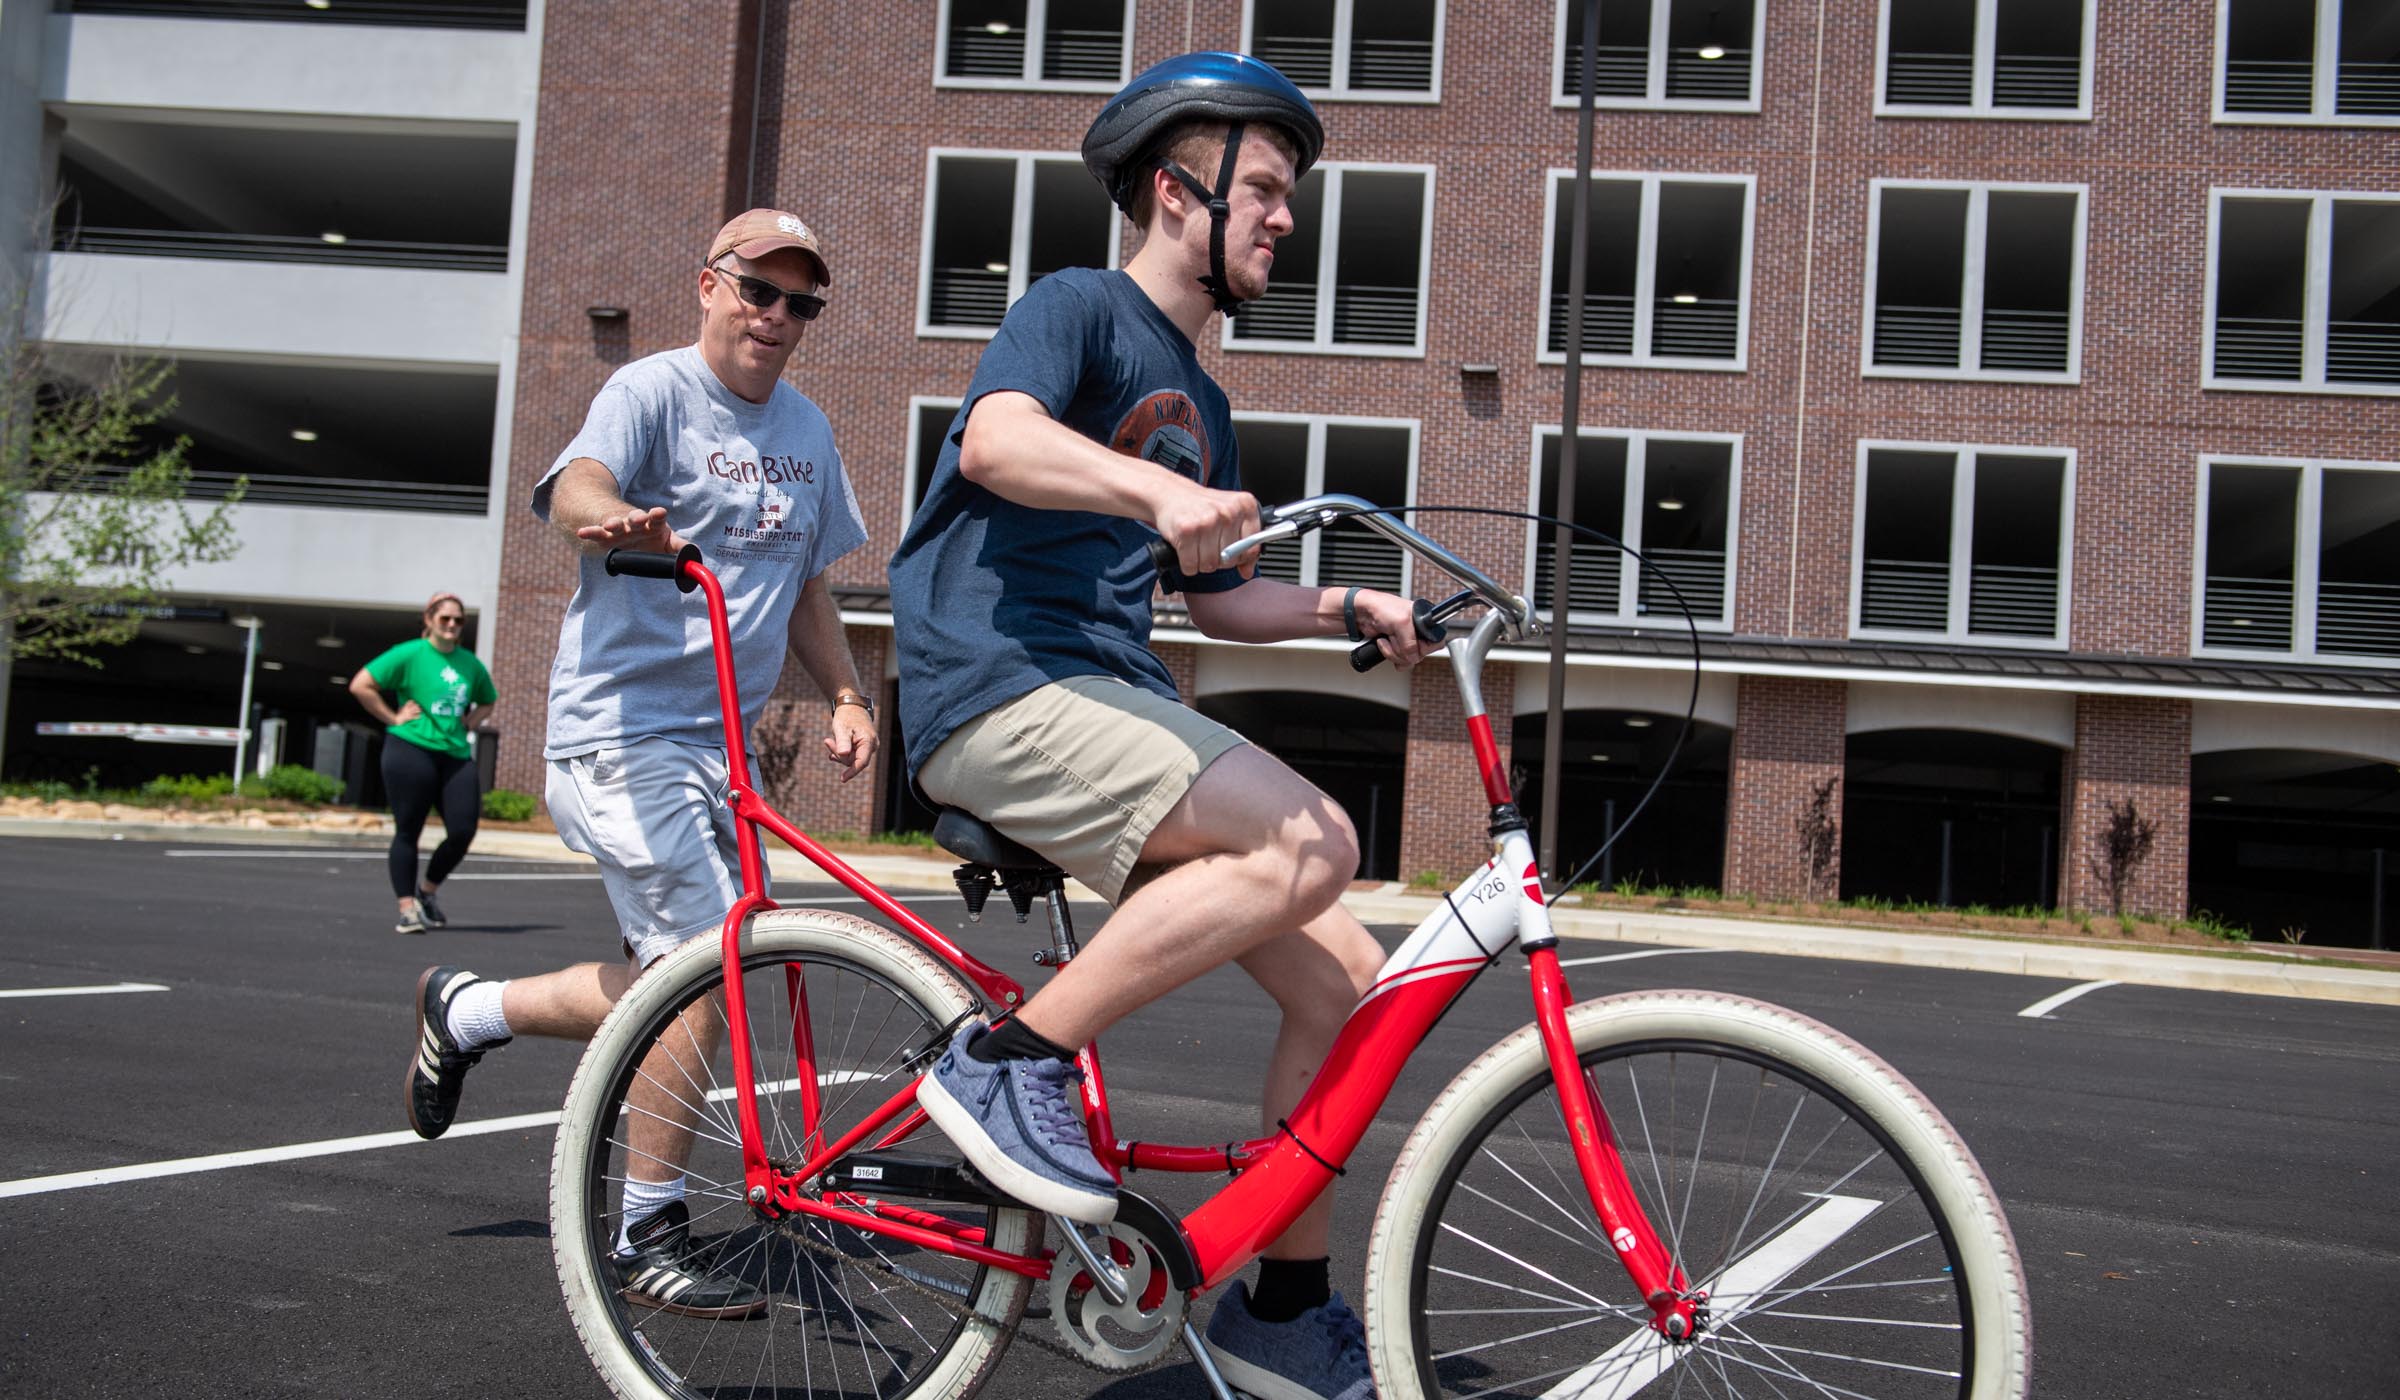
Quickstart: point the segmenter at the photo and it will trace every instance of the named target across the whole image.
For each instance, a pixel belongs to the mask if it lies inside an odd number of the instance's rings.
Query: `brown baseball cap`
[[[796,248],[806,253],[814,265],[819,283],[829,287],[831,279],[822,241],[814,231],[797,216],[781,210],[761,208],[746,211],[727,222],[712,241],[708,261],[711,265],[730,252],[750,261],[780,249]]]

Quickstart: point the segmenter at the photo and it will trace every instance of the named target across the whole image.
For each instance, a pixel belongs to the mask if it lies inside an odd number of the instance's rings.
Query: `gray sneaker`
[[[1049,1059],[983,1063],[966,1053],[969,1040],[986,1032],[981,1026],[963,1027],[919,1086],[917,1102],[936,1126],[946,1133],[980,1172],[1010,1196],[1034,1208],[1088,1224],[1106,1224],[1113,1219],[1117,1204],[1115,1180],[1091,1152],[1085,1126],[1074,1108],[1072,1085],[1079,1076],[1069,1064]]]
[[[1205,1346],[1229,1385],[1261,1400],[1374,1400],[1375,1392],[1366,1349],[1364,1326],[1336,1291],[1327,1303],[1283,1324],[1260,1321],[1250,1312],[1248,1287],[1238,1281],[1217,1304],[1206,1329]]]

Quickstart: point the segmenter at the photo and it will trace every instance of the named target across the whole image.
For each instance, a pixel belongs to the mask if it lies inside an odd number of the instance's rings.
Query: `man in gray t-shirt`
[[[755,724],[791,652],[831,705],[825,753],[846,782],[870,770],[878,748],[873,702],[862,692],[823,570],[867,539],[824,413],[780,378],[831,282],[821,241],[797,216],[761,208],[736,217],[716,235],[697,279],[702,325],[697,343],[625,365],[596,395],[584,425],[533,490],[532,511],[579,544],[579,585],[565,615],[551,678],[546,805],[564,843],[595,858],[619,921],[625,960],[495,983],[453,966],[429,968],[418,981],[418,1043],[408,1082],[409,1122],[422,1137],[438,1137],[452,1122],[465,1071],[517,1033],[587,1040],[634,977],[691,936],[715,932],[740,893],[739,854],[725,796],[729,773],[706,613],[668,591],[605,575],[601,560],[611,548],[671,553],[695,543],[724,585],[744,730]],[[719,1271],[690,1243],[682,1166],[691,1146],[690,1107],[638,1083],[616,1260],[629,1301],[699,1317],[753,1317],[767,1297],[736,1274]],[[696,1011],[685,1026],[705,1056],[714,1048],[714,1017]],[[651,1086],[675,1081],[665,1064],[641,1077]]]

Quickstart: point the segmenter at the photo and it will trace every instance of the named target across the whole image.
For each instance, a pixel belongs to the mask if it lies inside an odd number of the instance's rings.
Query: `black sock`
[[[1250,1294],[1249,1311],[1259,1320],[1271,1323],[1291,1322],[1310,1309],[1324,1306],[1330,1299],[1329,1259],[1297,1260],[1262,1258],[1257,1283]]]
[[[1013,1059],[1054,1059],[1068,1062],[1075,1058],[1075,1052],[1061,1047],[1032,1031],[1018,1020],[1011,1018],[991,1027],[984,1033],[969,1040],[967,1051],[970,1057],[985,1063],[996,1063]]]

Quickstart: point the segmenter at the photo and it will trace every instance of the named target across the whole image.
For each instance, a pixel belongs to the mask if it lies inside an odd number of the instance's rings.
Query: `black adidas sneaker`
[[[418,1035],[406,1078],[407,1121],[419,1136],[431,1140],[442,1135],[454,1119],[465,1072],[479,1062],[484,1051],[463,1051],[447,1028],[446,1008],[461,990],[483,979],[463,968],[446,965],[427,969],[420,977],[417,989]]]
[[[753,1285],[717,1265],[714,1246],[695,1243],[690,1234],[688,1205],[679,1199],[633,1225],[626,1231],[633,1253],[616,1255],[608,1262],[625,1299],[631,1304],[703,1319],[738,1319],[754,1316],[768,1307],[768,1297]]]

